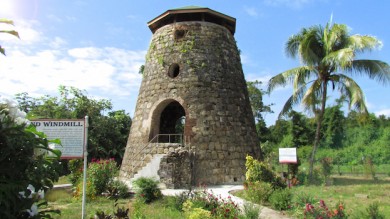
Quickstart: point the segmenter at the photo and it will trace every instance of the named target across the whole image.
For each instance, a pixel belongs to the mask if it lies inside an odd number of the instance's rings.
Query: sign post
[[[296,164],[297,162],[297,155],[296,148],[279,148],[279,163],[282,164],[282,172],[284,175],[283,169],[283,164]],[[286,179],[289,189],[291,186],[290,180],[288,174],[289,176],[288,166],[287,168],[287,181]],[[282,176],[284,177],[286,176]]]
[[[87,156],[88,154],[87,150],[88,134],[88,129],[89,125],[88,120],[88,116],[85,116],[85,132],[84,151],[84,159],[83,178],[83,187],[82,206],[82,219],[84,219],[86,215],[85,209],[86,199],[86,193],[87,169]]]
[[[61,159],[84,158],[83,179],[83,185],[82,208],[82,218],[84,219],[86,215],[85,209],[86,199],[86,189],[87,167],[87,158],[88,126],[89,128],[88,119],[88,115],[83,119],[47,119],[31,120],[32,124],[36,127],[37,131],[44,132],[48,139],[61,139],[61,145],[55,145],[54,147],[62,152]]]

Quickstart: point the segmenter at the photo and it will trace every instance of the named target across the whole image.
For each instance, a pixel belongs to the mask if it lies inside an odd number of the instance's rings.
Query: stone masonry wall
[[[158,122],[161,112],[171,101],[178,101],[185,110],[186,118],[184,132],[186,141],[190,142],[192,149],[196,155],[193,171],[195,183],[221,184],[244,181],[245,171],[245,155],[250,154],[256,157],[260,157],[260,149],[249,101],[246,85],[238,51],[234,37],[226,28],[216,24],[205,22],[180,22],[164,26],[157,30],[152,38],[146,58],[143,79],[140,89],[137,104],[122,166],[120,176],[126,178],[130,178],[133,174],[130,168],[132,162],[140,162],[141,156],[133,156],[142,152],[142,148],[152,137],[158,133]],[[173,78],[170,69],[174,63],[179,67],[179,74]]]

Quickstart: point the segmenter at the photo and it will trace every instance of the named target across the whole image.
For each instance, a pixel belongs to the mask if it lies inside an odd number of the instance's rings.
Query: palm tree
[[[355,59],[358,54],[380,47],[382,44],[376,37],[365,35],[350,35],[347,26],[343,24],[333,24],[329,21],[325,27],[318,25],[307,28],[303,28],[299,33],[290,37],[287,42],[285,47],[285,51],[287,55],[293,58],[299,57],[302,66],[288,70],[277,75],[270,79],[268,85],[268,92],[279,86],[284,86],[289,83],[293,85],[293,94],[287,101],[279,115],[279,117],[286,115],[292,108],[296,104],[301,102],[305,110],[314,113],[317,124],[315,138],[310,160],[309,179],[312,179],[312,174],[316,151],[320,141],[320,132],[327,99],[327,95],[328,87],[339,90],[341,94],[345,96],[349,103],[349,107],[363,113],[367,113],[363,92],[359,86],[351,77],[357,75],[365,75],[384,84],[390,83],[390,66],[385,62],[377,60]]]

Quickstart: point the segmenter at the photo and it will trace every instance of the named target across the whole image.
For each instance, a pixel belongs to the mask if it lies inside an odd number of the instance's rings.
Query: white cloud
[[[67,43],[64,39],[63,39],[60,37],[56,37],[48,44],[52,47],[50,48],[58,49],[68,44]]]
[[[258,17],[258,13],[256,9],[257,8],[251,7],[244,7],[245,12],[249,15],[253,17]]]
[[[142,77],[138,73],[139,66],[144,63],[145,51],[130,51],[117,48],[101,48],[88,47],[84,48],[75,48],[67,51],[55,50],[42,50],[32,53],[20,50],[11,52],[5,57],[0,57],[0,67],[1,95],[5,95],[12,96],[17,93],[26,92],[39,95],[56,93],[59,85],[72,86],[99,95],[104,95],[108,100],[112,96],[126,96],[130,95],[130,91],[138,90]]]
[[[297,9],[300,8],[301,8],[306,4],[310,2],[312,0],[264,0],[264,3],[268,5],[275,6],[285,6]]]
[[[375,112],[376,117],[377,116],[384,115],[388,117],[390,117],[390,108],[386,109],[383,109]]]

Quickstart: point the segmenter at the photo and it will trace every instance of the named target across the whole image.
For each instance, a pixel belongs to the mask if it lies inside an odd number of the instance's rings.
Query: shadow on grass
[[[388,179],[377,179],[375,180],[371,178],[351,177],[333,177],[334,181],[334,185],[346,186],[349,185],[362,185],[381,184],[390,184],[390,180]]]

